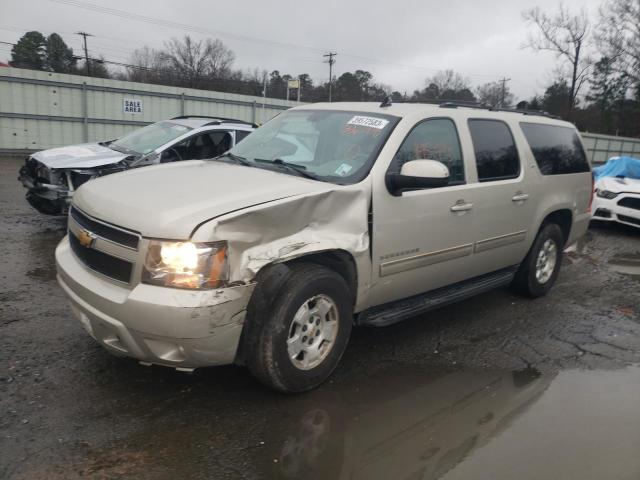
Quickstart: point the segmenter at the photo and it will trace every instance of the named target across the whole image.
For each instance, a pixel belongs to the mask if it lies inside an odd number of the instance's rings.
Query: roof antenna
[[[381,108],[389,107],[392,106],[392,100],[390,96],[386,94],[383,100],[379,106]]]

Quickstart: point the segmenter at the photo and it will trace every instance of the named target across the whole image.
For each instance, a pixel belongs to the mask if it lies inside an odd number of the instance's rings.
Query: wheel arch
[[[353,304],[356,302],[358,280],[356,263],[352,254],[345,250],[333,249],[322,251],[312,252],[295,257],[269,263],[263,266],[258,272],[255,277],[256,286],[247,305],[246,315],[238,350],[236,356],[235,363],[244,365],[244,352],[253,347],[256,342],[260,321],[255,320],[260,318],[260,313],[269,311],[273,301],[277,296],[291,271],[291,267],[295,264],[310,263],[327,267],[343,277],[349,288]]]
[[[565,243],[564,247],[570,237],[573,220],[573,214],[571,210],[567,208],[562,208],[550,212],[545,216],[538,228],[537,232],[539,232],[546,224],[553,223],[557,224],[562,231]]]

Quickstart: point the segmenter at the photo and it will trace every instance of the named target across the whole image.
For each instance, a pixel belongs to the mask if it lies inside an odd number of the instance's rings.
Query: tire
[[[296,393],[313,389],[326,380],[337,366],[349,340],[353,322],[352,294],[343,277],[326,267],[311,263],[294,263],[286,266],[284,273],[280,273],[280,281],[270,282],[268,276],[261,282],[258,278],[258,285],[248,308],[243,354],[247,366],[252,374],[265,385],[284,393]],[[294,356],[300,347],[300,354]]]
[[[520,266],[514,278],[512,285],[517,292],[523,295],[533,298],[537,298],[546,295],[552,287],[556,280],[560,269],[563,248],[565,240],[561,229],[556,223],[549,223],[542,226],[529,252]],[[538,268],[543,261],[545,258],[551,260],[546,263],[547,268]],[[551,251],[555,251],[555,259],[551,258]],[[546,249],[546,257],[541,252]],[[549,246],[552,246],[550,251]]]

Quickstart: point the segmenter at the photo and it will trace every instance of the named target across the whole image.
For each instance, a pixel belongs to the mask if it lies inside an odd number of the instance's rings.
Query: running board
[[[440,288],[408,298],[373,307],[360,313],[356,320],[356,325],[373,326],[387,326],[439,307],[510,284],[518,268],[518,265],[483,275],[448,286]]]

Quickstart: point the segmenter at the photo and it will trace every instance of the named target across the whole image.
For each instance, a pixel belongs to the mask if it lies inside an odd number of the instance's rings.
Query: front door
[[[395,196],[381,188],[373,197],[372,280],[370,301],[373,306],[420,293],[463,280],[473,275],[475,269],[470,267],[474,244],[474,194],[475,186],[467,183],[468,176],[465,167],[457,128],[453,120],[446,118],[431,118],[417,123],[409,133],[391,162],[389,171],[398,172],[405,162],[416,159],[429,159],[441,161],[450,169],[450,184],[445,187],[412,191]]]

